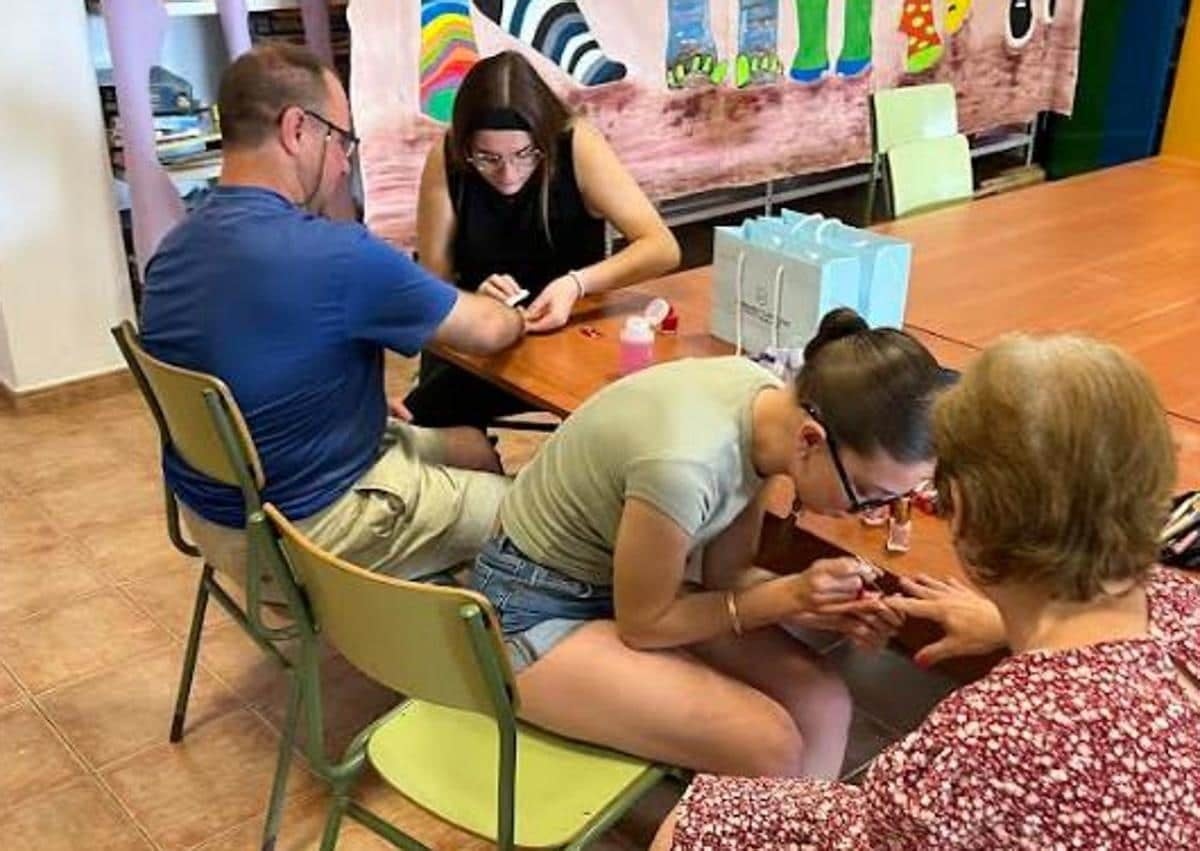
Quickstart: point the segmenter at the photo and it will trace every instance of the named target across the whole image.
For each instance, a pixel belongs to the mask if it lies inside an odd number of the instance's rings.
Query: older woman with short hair
[[[1151,382],[1131,359],[1113,347],[1080,338],[1015,336],[987,349],[934,408],[938,490],[948,510],[957,552],[977,591],[956,583],[924,580],[907,584],[912,597],[891,600],[898,610],[939,621],[947,632],[934,657],[1007,648],[1012,653],[984,678],[944,699],[919,729],[880,755],[859,787],[816,781],[699,776],[659,833],[656,849],[989,849],[1116,848],[1152,851],[1200,846],[1200,584],[1156,565],[1158,540],[1175,476],[1172,436]]]

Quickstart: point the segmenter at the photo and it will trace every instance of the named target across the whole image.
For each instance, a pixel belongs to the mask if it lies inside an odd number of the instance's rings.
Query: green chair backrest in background
[[[878,154],[885,154],[895,146],[924,139],[944,138],[959,133],[956,97],[953,87],[946,83],[881,90],[872,95],[872,117],[874,149]]]
[[[874,93],[870,100],[870,120],[872,135],[872,156],[865,221],[869,225],[874,219],[877,184],[882,176],[886,155],[897,146],[919,141],[951,137],[959,133],[956,96],[953,86],[945,83],[880,90]],[[885,193],[890,214],[898,217],[889,187],[885,182]]]
[[[887,154],[887,170],[894,216],[899,217],[970,199],[974,191],[971,159],[969,145],[965,136],[959,134],[952,137],[914,141],[893,147]]]

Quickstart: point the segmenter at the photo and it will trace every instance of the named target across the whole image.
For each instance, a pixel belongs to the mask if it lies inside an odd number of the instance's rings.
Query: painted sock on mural
[[[965,24],[972,10],[973,0],[947,0],[946,5],[945,23],[946,33],[949,36],[955,35]]]
[[[939,62],[944,52],[944,45],[936,27],[931,0],[904,0],[899,30],[908,37],[905,69],[908,74],[917,74],[929,70]]]
[[[795,0],[798,31],[798,46],[790,70],[790,77],[800,82],[812,82],[820,79],[829,67],[827,46],[828,30],[828,0]]]
[[[782,66],[778,56],[778,22],[779,0],[739,0],[739,36],[738,53],[735,65],[735,85],[739,88],[754,85],[770,84],[776,81],[781,74]]]
[[[716,85],[723,80],[728,66],[719,60],[711,27],[709,0],[668,0],[667,40],[665,58],[668,87],[675,89],[698,85]]]
[[[478,58],[474,32],[467,0],[421,0],[421,42],[419,58],[419,91],[421,112],[436,121],[449,122],[452,115],[454,101],[461,82]]]
[[[588,22],[574,0],[473,0],[475,7],[507,32],[552,61],[583,86],[595,86],[623,79],[627,73],[626,65],[611,59],[604,53],[594,35]]]
[[[845,0],[843,47],[836,66],[837,75],[851,77],[865,73],[871,67],[873,46],[872,37],[873,0]]]
[[[1009,8],[1006,19],[1005,37],[1007,45],[1012,49],[1019,50],[1025,47],[1032,38],[1035,26],[1035,20],[1033,8],[1033,0],[1009,0]]]

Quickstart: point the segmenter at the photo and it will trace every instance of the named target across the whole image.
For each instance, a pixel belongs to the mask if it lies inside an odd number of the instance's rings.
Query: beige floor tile
[[[112,583],[127,582],[138,578],[157,575],[179,567],[188,567],[194,560],[180,553],[170,542],[161,510],[156,510],[134,518],[95,523],[87,528],[72,533],[94,556],[93,565],[99,576]]]
[[[109,435],[85,432],[63,435],[54,441],[29,443],[23,446],[0,448],[0,470],[21,489],[33,493],[104,476],[122,467],[128,454],[116,446]]]
[[[177,559],[164,562],[162,569],[122,584],[122,589],[157,622],[179,637],[185,638],[189,630],[194,610],[195,598],[201,571],[200,560]],[[205,625],[210,626],[229,622],[230,618],[223,608],[210,597],[206,610]]]
[[[83,769],[59,739],[46,721],[29,703],[21,702],[0,713],[0,740],[3,744],[4,757],[0,762],[0,809],[14,807],[22,801],[60,785],[71,778],[83,774]]]
[[[109,468],[101,475],[47,485],[36,492],[35,497],[51,520],[67,531],[82,534],[99,530],[110,531],[113,526],[148,517],[163,519],[161,475],[140,462],[138,465],[121,465]],[[160,533],[165,539],[165,525],[161,525]]]
[[[105,589],[95,594],[72,601],[60,607],[0,629],[0,657],[18,679],[32,692],[36,694],[169,644],[170,635],[139,612],[116,589]]]
[[[320,794],[289,802],[285,807],[276,846],[276,851],[318,851],[325,823],[328,805],[328,795]],[[196,851],[260,851],[265,814],[260,812],[231,831],[200,846]],[[352,820],[345,820],[338,837],[337,851],[394,851],[394,846]]]
[[[138,658],[134,664],[120,665],[96,675],[41,695],[37,702],[62,733],[93,767],[100,768],[152,745],[168,741],[183,654],[182,647],[176,645]],[[186,719],[185,738],[206,724],[240,707],[242,703],[233,693],[204,670],[198,668],[194,679]]]
[[[288,682],[286,674],[278,662],[258,647],[239,625],[229,622],[207,632],[202,639],[200,651],[200,664],[213,673],[247,703],[259,706],[283,706],[287,696]]]
[[[32,445],[52,445],[56,440],[85,431],[86,427],[82,424],[71,424],[61,419],[55,414],[46,413],[17,415],[5,408],[0,414],[0,446],[13,450],[23,449]]]
[[[272,730],[251,712],[242,709],[200,727],[178,745],[164,744],[144,751],[103,771],[101,775],[163,851],[190,848],[237,826],[264,808],[276,762],[277,740]],[[305,795],[318,789],[317,781],[296,759],[289,782],[289,796]]]
[[[62,788],[40,796],[22,805],[0,813],[0,831],[6,851],[151,851],[152,847],[142,836],[112,798],[93,779],[81,779]]]
[[[22,695],[19,685],[15,679],[10,675],[6,669],[0,666],[0,710],[4,709],[21,699]]]
[[[0,561],[52,547],[62,540],[65,531],[56,527],[37,501],[22,495],[0,499]]]
[[[99,590],[102,585],[88,565],[90,554],[76,543],[68,539],[55,537],[48,539],[45,546],[32,547],[22,552],[5,553],[0,559],[0,588],[4,589],[0,597],[0,626],[4,626],[59,605],[85,594]]]

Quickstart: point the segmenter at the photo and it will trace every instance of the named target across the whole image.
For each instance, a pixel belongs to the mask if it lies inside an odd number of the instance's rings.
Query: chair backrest
[[[515,710],[517,691],[492,608],[485,597],[469,590],[403,581],[361,569],[319,549],[286,520],[274,506],[267,503],[263,510],[278,533],[291,569],[306,593],[314,624],[349,662],[377,681],[412,698],[497,717],[500,712]],[[497,707],[497,699],[507,702],[508,707]]]
[[[164,434],[163,438],[189,466],[208,477],[231,486],[241,486],[241,480],[220,435],[216,421],[210,412],[208,398],[215,398],[223,408],[242,456],[246,461],[250,478],[259,491],[266,484],[262,465],[243,416],[227,386],[220,380],[207,374],[170,365],[153,357],[145,351],[132,324],[127,320],[113,329],[114,336]]]
[[[954,136],[959,132],[955,90],[948,82],[918,86],[912,86],[876,91],[871,98],[874,151],[878,154],[885,154],[896,146],[916,141]]]
[[[894,216],[899,217],[971,198],[973,194],[973,177],[969,145],[965,136],[958,135],[945,138],[916,141],[895,147],[887,153],[887,166]]]

